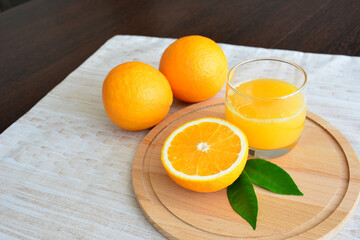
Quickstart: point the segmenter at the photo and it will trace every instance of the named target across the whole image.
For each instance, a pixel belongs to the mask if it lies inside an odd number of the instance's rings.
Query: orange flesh
[[[188,175],[207,176],[216,174],[229,168],[238,159],[238,154],[241,150],[240,138],[234,134],[232,130],[226,126],[220,125],[216,123],[203,122],[189,127],[176,135],[172,141],[168,150],[168,158],[174,168],[178,171]]]

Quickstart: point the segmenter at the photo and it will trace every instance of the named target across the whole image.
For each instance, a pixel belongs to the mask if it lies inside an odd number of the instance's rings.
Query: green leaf
[[[239,178],[231,185],[227,189],[227,195],[230,203],[233,209],[241,216],[251,225],[254,230],[256,229],[257,216],[258,212],[258,205],[257,198],[255,193],[254,188],[248,176],[244,170]]]
[[[287,172],[277,165],[262,159],[251,159],[247,161],[245,168],[246,172],[251,181],[255,184],[265,188],[271,191],[279,194],[292,195],[303,195],[303,193],[299,190],[297,186],[291,177]]]

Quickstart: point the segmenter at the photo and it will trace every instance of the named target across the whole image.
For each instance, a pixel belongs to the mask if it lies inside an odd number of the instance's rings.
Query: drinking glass
[[[294,148],[302,133],[304,126],[306,115],[306,90],[307,76],[304,70],[298,65],[285,59],[275,58],[255,58],[240,63],[233,67],[229,72],[226,85],[226,98],[225,107],[226,119],[239,127],[246,134],[249,144],[249,154],[255,157],[268,158],[276,158],[284,155]]]

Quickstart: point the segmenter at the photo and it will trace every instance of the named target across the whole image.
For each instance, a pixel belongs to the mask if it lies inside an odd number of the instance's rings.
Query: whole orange
[[[211,39],[201,36],[194,35],[181,38],[172,43],[164,52],[161,58],[160,65],[160,70],[167,78],[171,86],[174,96],[180,100],[187,102],[197,102],[209,99],[210,98],[220,91],[227,77],[228,67],[226,58],[221,48]]]
[[[173,97],[171,88],[165,76],[159,71],[153,67],[147,64],[139,62],[128,62],[119,65],[110,71],[103,83],[102,94],[103,102],[106,113],[113,122],[122,128],[133,131],[137,131],[149,128],[155,125],[165,118],[173,101]]]

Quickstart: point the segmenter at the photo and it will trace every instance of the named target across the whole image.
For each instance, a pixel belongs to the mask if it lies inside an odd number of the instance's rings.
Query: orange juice
[[[296,92],[299,88],[288,82],[282,80],[266,78],[261,78],[243,82],[233,87],[237,90],[228,89],[226,101],[226,119],[241,128],[244,132],[248,139],[249,145],[252,148],[262,150],[271,150],[289,148],[296,143],[302,132],[304,126],[306,115],[306,102],[303,92]]]

